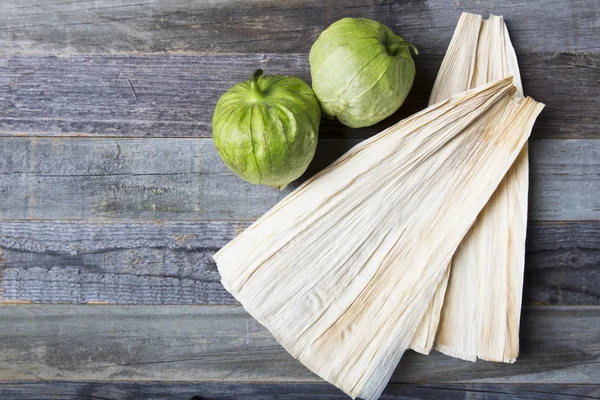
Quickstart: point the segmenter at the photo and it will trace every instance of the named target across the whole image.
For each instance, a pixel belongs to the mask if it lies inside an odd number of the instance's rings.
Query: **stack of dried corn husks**
[[[225,286],[259,322],[267,327],[284,348],[311,370],[353,397],[377,399],[406,349],[412,347],[424,352],[434,347],[452,355],[473,359],[477,357],[511,361],[516,355],[513,349],[520,305],[520,287],[524,238],[527,158],[523,149],[542,104],[521,96],[516,61],[501,18],[493,18],[483,24],[480,17],[462,16],[434,89],[431,106],[354,147],[334,163],[299,187],[214,256]],[[478,327],[454,329],[467,320]]]
[[[428,354],[432,347],[448,355],[473,361],[478,357],[486,360],[504,362],[515,362],[518,352],[518,333],[524,261],[527,208],[528,168],[528,154],[526,144],[517,159],[460,245],[439,287],[411,345],[414,350]],[[468,89],[499,79],[512,76],[517,90],[516,95],[517,101],[523,97],[523,93],[516,56],[502,17],[492,15],[486,22],[478,15],[464,13],[461,17],[437,77],[430,100],[432,104]]]

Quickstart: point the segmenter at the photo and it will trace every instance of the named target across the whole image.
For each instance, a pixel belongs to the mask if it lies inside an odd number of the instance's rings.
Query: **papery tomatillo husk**
[[[267,185],[275,188],[284,189],[289,183],[302,175],[313,158],[316,149],[321,112],[319,103],[310,86],[299,78],[279,75],[262,75],[263,70],[257,70],[250,80],[235,85],[222,95],[216,106],[212,122],[213,139],[219,153],[228,167],[236,174],[250,183]]]
[[[386,26],[376,21],[359,18],[346,18],[336,22],[323,31],[311,49],[309,58],[312,80],[312,86],[326,116],[334,117],[347,126],[355,128],[373,125],[394,113],[403,103],[412,86],[415,74],[415,67],[409,48],[417,53],[416,48],[394,33]]]

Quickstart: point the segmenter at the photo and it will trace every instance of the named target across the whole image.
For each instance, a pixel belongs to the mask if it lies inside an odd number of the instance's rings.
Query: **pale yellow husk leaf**
[[[524,262],[527,209],[528,169],[528,151],[525,145],[519,156],[459,247],[443,280],[440,284],[411,344],[412,349],[427,354],[433,348],[452,356],[472,361],[479,357],[491,361],[514,362],[518,354],[518,334]],[[492,15],[487,21],[478,15],[463,13],[458,24],[439,72],[431,96],[430,103],[434,103],[466,90],[495,80],[512,76],[517,89],[515,96],[518,100],[524,96],[516,57],[503,18]]]
[[[530,99],[515,101],[512,79],[502,79],[435,104],[354,147],[343,156],[290,194],[214,256],[224,285],[255,319],[266,327],[286,350],[311,370],[351,396],[370,400],[378,398],[411,340],[447,270],[448,265],[459,244],[519,154],[543,105]]]

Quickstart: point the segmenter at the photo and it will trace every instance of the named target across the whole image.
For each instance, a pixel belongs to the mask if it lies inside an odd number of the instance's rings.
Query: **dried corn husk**
[[[214,256],[225,288],[234,295],[252,316],[269,329],[284,348],[311,370],[352,396],[368,400],[378,398],[412,338],[436,291],[459,244],[519,153],[542,106],[531,99],[515,102],[512,79],[503,79],[433,105],[356,146],[327,168],[300,186]]]
[[[414,350],[427,354],[433,346],[437,334],[435,349],[452,356],[473,361],[478,357],[487,360],[505,362],[515,362],[518,352],[518,332],[524,262],[528,179],[528,155],[525,147],[461,244],[452,261],[451,273],[445,275],[449,283],[442,281],[411,345]],[[513,76],[517,90],[515,97],[522,98],[523,94],[516,57],[503,18],[492,15],[486,22],[478,15],[463,13],[460,19],[437,77],[431,96],[430,103],[434,103],[466,90],[495,80]]]

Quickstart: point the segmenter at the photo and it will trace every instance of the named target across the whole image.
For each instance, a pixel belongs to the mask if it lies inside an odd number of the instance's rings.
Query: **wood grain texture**
[[[530,219],[541,221],[529,224],[524,300],[530,304],[600,304],[600,141],[597,84],[600,79],[600,9],[596,0],[380,1],[290,0],[283,7],[281,1],[147,0],[5,0],[0,2],[0,322],[0,381],[0,399],[250,399],[261,398],[298,399],[347,398],[301,366],[223,290],[211,255],[286,194],[247,184],[225,169],[210,140],[210,121],[217,96],[261,66],[268,73],[294,74],[309,81],[307,52],[324,27],[344,16],[377,18],[420,48],[414,88],[400,112],[374,127],[352,130],[334,122],[323,121],[318,154],[307,176],[324,167],[352,145],[425,106],[441,60],[461,12],[504,14],[519,58],[526,93],[548,105],[534,128],[531,156]],[[516,364],[469,363],[436,354],[426,357],[409,352],[398,367],[383,399],[515,399],[600,398],[600,308],[596,306],[525,306],[521,326],[521,356]],[[9,306],[24,300],[36,302],[168,303],[172,306],[27,305]],[[108,381],[142,381],[99,384]],[[185,382],[153,383],[157,380]]]
[[[598,40],[599,12],[596,0],[537,0],[524,2],[519,0],[495,0],[483,2],[475,0],[450,1],[432,0],[425,2],[407,1],[389,2],[350,0],[341,1],[299,0],[286,1],[283,8],[281,2],[274,0],[248,2],[244,1],[130,0],[114,0],[107,2],[78,0],[65,2],[61,0],[4,0],[0,8],[0,49],[11,54],[50,53],[54,54],[136,52],[306,52],[322,30],[335,21],[344,17],[364,17],[378,20],[385,24],[426,53],[444,53],[460,13],[466,11],[487,15],[491,13],[506,16],[516,48],[529,52],[588,51],[600,49]]]
[[[103,302],[119,304],[238,304],[220,283],[220,276],[211,256],[246,226],[248,222],[172,222],[150,223],[143,222],[57,221],[0,221],[0,300],[9,301],[24,300],[39,303],[76,303]],[[531,223],[528,232],[525,289],[525,304],[581,305],[600,305],[600,222],[575,222],[571,223]]]
[[[71,303],[104,302],[127,304],[238,304],[220,283],[220,276],[211,256],[249,223],[230,222],[166,222],[160,223],[58,222],[0,222],[0,243],[1,265],[0,286],[4,300],[28,300],[45,303]]]
[[[310,82],[308,58],[306,54],[262,54],[206,55],[126,56],[16,57],[0,59],[0,115],[0,135],[67,136],[166,137],[211,137],[211,123],[214,107],[220,95],[234,84],[248,79],[253,71],[259,67],[271,74],[295,75]],[[547,53],[519,54],[521,71],[527,94],[547,105],[535,126],[532,138],[600,138],[600,116],[596,111],[600,105],[595,84],[600,80],[600,54]],[[391,117],[373,127],[350,129],[337,122],[322,120],[320,137],[363,139],[426,107],[433,83],[441,62],[441,56],[422,53],[415,57],[417,72],[413,88],[404,105]]]
[[[279,346],[270,333],[238,306],[118,306],[20,305],[0,307],[0,380],[137,380],[296,382],[322,382]],[[600,340],[600,307],[538,307],[530,306],[523,310],[521,326],[521,352],[519,360],[513,365],[484,362],[471,363],[436,354],[425,356],[410,352],[405,355],[391,379],[391,383],[508,383],[599,384]]]
[[[205,382],[193,383],[139,382],[134,383],[122,382],[36,382],[24,381],[22,382],[0,382],[0,397],[13,400],[91,400],[95,399],[112,400],[237,400],[273,399],[282,400],[347,400],[348,396],[330,384],[304,383],[227,383]],[[519,399],[546,400],[600,399],[600,385],[537,385],[533,384],[513,385],[485,384],[458,384],[442,385],[388,384],[382,395],[381,400],[429,400],[433,399],[454,400],[514,400]]]
[[[11,137],[2,139],[0,150],[0,219],[75,219],[108,218],[147,220],[255,220],[298,185],[301,179],[282,191],[246,183],[226,168],[215,149],[211,139],[116,139]],[[600,220],[600,140],[541,140],[532,142],[530,147],[531,161],[530,220]],[[309,176],[330,163],[357,142],[357,140],[331,139],[319,141],[316,157],[305,176]]]
[[[598,220],[600,216],[600,154],[600,140],[595,140],[543,140],[530,142],[529,219],[538,220]]]
[[[571,222],[567,223],[534,223],[529,225],[527,234],[524,302],[531,304],[539,303],[548,304],[591,304],[600,305],[600,224],[596,222]]]

